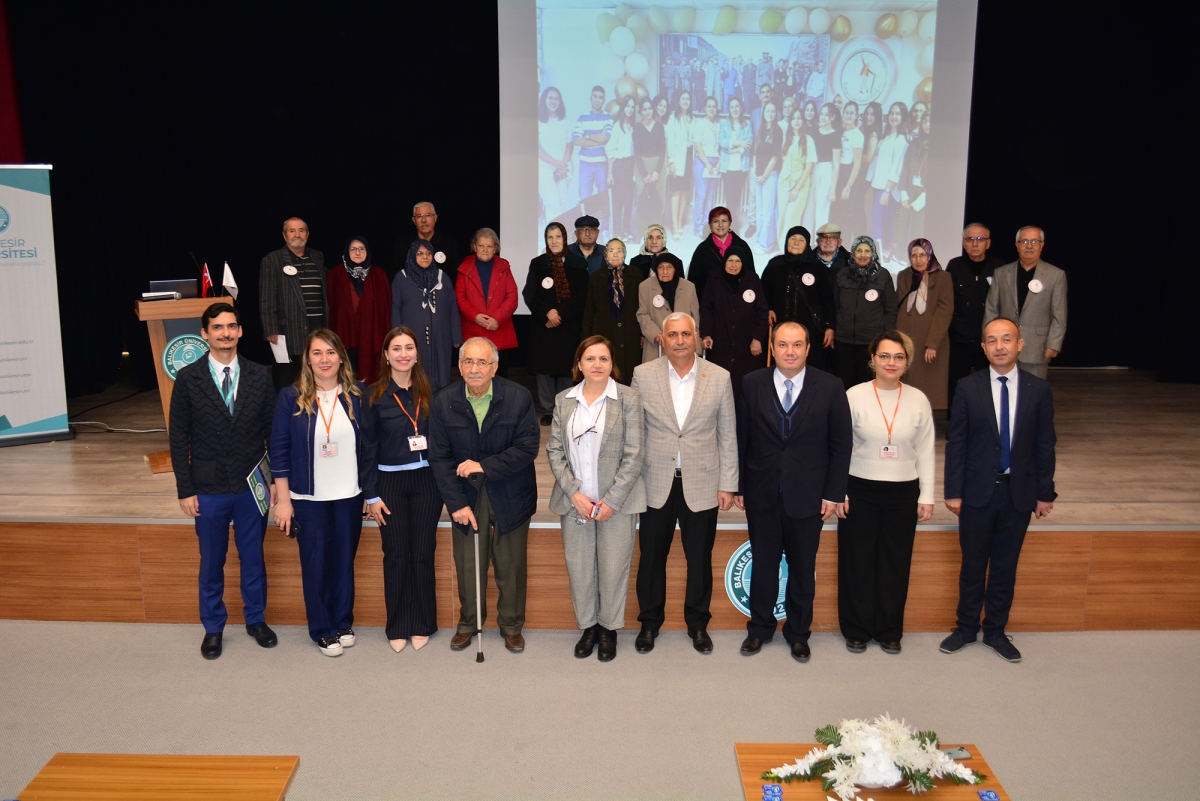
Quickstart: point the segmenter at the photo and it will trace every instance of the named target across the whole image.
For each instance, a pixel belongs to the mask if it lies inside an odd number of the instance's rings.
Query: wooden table
[[[746,801],[762,801],[762,785],[772,783],[761,779],[762,773],[803,758],[819,744],[753,743],[734,743]],[[944,780],[935,781],[935,789],[932,794],[911,795],[905,788],[906,782],[893,788],[864,790],[859,794],[862,801],[895,798],[915,799],[927,796],[938,801],[979,801],[978,791],[993,790],[1002,801],[1011,801],[974,744],[960,745],[974,756],[960,762],[975,771],[985,773],[989,778],[981,785],[956,785]],[[783,789],[782,801],[809,799],[825,801],[826,796],[836,798],[835,794],[823,792],[820,779],[809,781],[794,780],[790,783],[780,783]],[[941,744],[948,748],[952,744]]]
[[[67,801],[138,801],[142,799],[170,799],[176,801],[221,799],[225,801],[279,801],[284,798],[299,764],[299,756],[226,756],[57,753],[17,797],[19,801]]]

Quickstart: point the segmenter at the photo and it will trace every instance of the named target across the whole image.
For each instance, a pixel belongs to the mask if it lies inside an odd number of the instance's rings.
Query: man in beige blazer
[[[639,654],[651,651],[664,617],[667,560],[677,521],[688,566],[683,614],[696,651],[710,654],[713,644],[706,630],[712,591],[712,555],[718,510],[729,510],[738,487],[738,459],[735,408],[729,372],[695,355],[696,323],[688,313],[673,313],[663,320],[664,356],[636,367],[631,385],[641,395],[645,416],[644,471],[647,509],[641,516],[639,543],[641,553],[636,582],[641,630],[634,644]]]
[[[983,327],[998,317],[1005,317],[1016,321],[1025,344],[1020,354],[1019,367],[1045,380],[1049,362],[1059,354],[1067,327],[1067,283],[1065,271],[1040,259],[1045,239],[1044,231],[1036,226],[1025,226],[1017,232],[1018,261],[997,268],[987,297]]]

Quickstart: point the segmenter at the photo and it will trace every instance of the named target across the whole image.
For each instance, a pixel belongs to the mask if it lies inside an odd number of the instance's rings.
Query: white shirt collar
[[[1015,385],[1019,368],[1018,366],[1013,366],[1015,367],[1002,377],[1009,379],[1010,385]],[[997,372],[993,366],[989,365],[990,380],[994,382],[1000,378],[1001,374]]]
[[[210,352],[208,357],[212,370],[219,376],[223,375],[223,370],[227,367],[229,367],[231,371],[231,375],[237,370],[238,362],[236,355],[229,365],[226,365],[216,360]]]
[[[576,398],[583,402],[583,389],[586,379],[584,379],[578,384],[574,386],[567,391],[566,397],[571,398]],[[618,398],[617,382],[610,376],[603,395],[607,398],[616,399]]]
[[[682,376],[679,375],[674,366],[668,359],[667,364],[668,375],[676,380],[682,381],[691,378],[695,378],[699,359],[698,357],[693,357],[693,362],[689,371]]]
[[[775,385],[780,390],[784,389],[784,382],[788,379],[780,371],[777,366],[773,373]],[[791,379],[794,387],[798,387],[802,386],[806,374],[807,366],[804,367],[796,376]]]

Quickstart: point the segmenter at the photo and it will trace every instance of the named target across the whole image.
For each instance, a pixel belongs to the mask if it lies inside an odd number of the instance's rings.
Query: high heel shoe
[[[407,639],[402,638],[390,640],[390,644],[393,650],[398,653],[404,650],[407,644]]]
[[[425,646],[429,641],[429,636],[414,636],[411,638],[414,650],[419,650]]]

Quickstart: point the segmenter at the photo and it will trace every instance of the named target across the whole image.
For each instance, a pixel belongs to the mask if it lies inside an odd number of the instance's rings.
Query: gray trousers
[[[635,535],[637,514],[616,514],[607,522],[584,520],[574,510],[560,518],[572,601],[579,629],[584,630],[596,625],[615,631],[624,627],[624,618]]]
[[[479,556],[483,571],[480,582],[483,593],[481,608],[483,620],[488,620],[486,591],[487,585],[487,564],[492,565],[499,595],[497,602],[497,624],[504,635],[520,634],[525,621],[527,578],[527,547],[529,520],[525,520],[518,528],[503,535],[496,530],[496,521],[485,487],[480,493],[474,512],[479,526]],[[454,524],[452,532],[453,552],[461,606],[457,633],[473,632],[482,626],[476,626],[476,586],[473,533],[466,527]]]
[[[1042,362],[1038,363],[1032,362],[1018,361],[1018,366],[1022,369],[1040,378],[1047,379],[1048,362]]]
[[[538,403],[541,413],[548,414],[554,413],[556,395],[560,392],[570,388],[575,382],[568,376],[562,377],[538,374],[536,380],[538,395]]]

